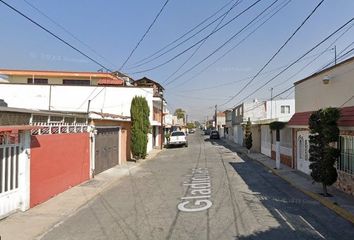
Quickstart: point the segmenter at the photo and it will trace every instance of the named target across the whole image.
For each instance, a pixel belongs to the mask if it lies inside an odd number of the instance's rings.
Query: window
[[[341,151],[340,157],[337,164],[337,169],[344,172],[351,174],[354,174],[354,136],[340,136],[340,153]]]
[[[63,79],[63,85],[74,85],[78,86],[85,85],[90,85],[90,80],[75,80],[67,79]]]
[[[28,78],[27,81],[28,84],[40,84],[38,85],[43,84],[48,84],[48,79],[36,78]]]
[[[171,136],[185,136],[184,132],[172,132]]]
[[[284,114],[290,114],[290,106],[288,105],[284,105],[282,106],[281,107],[281,113]]]

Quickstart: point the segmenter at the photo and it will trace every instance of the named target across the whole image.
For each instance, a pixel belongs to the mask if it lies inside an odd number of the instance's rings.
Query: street
[[[140,166],[131,170],[130,175],[121,179],[108,190],[98,196],[71,216],[55,226],[41,237],[45,240],[69,239],[207,239],[354,239],[354,230],[353,225],[294,188],[284,181],[270,172],[260,164],[234,152],[231,148],[221,140],[210,140],[199,131],[188,136],[189,144],[188,148],[183,147],[169,148],[160,153],[155,159],[143,162]]]

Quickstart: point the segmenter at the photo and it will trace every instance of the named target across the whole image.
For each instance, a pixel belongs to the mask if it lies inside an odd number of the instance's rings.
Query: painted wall
[[[83,112],[87,112],[88,100],[92,98],[90,105],[90,111],[95,111],[130,116],[130,110],[131,102],[134,96],[141,96],[145,97],[149,105],[150,111],[150,122],[152,121],[153,111],[152,92],[152,88],[120,87],[106,87],[84,86],[59,86],[37,85],[0,84],[1,97],[8,103],[9,107],[28,108],[33,109],[48,110],[50,105],[51,110]]]
[[[296,112],[314,111],[326,107],[339,107],[354,106],[354,80],[354,60],[341,64],[336,67],[304,81],[295,85]],[[325,76],[331,77],[329,84],[323,84],[323,80]]]
[[[63,79],[78,80],[90,80],[92,86],[93,85],[98,85],[98,82],[102,77],[84,77],[71,77],[73,76],[65,77],[50,77],[34,76],[34,78],[48,79],[48,83],[50,84],[59,85],[63,84]],[[9,76],[9,79],[10,83],[27,84],[28,80],[28,78],[32,78],[32,76]]]
[[[278,121],[282,121],[286,122],[289,121],[292,116],[295,112],[295,99],[282,99],[280,100],[267,101],[266,104],[266,118],[269,119],[277,119]],[[281,110],[282,106],[290,106],[290,113],[282,113]]]
[[[64,191],[89,179],[90,174],[89,151],[89,133],[78,133],[74,134],[40,135],[31,137],[31,164],[30,169],[31,173],[30,180],[30,206],[32,207],[47,200],[56,195]]]

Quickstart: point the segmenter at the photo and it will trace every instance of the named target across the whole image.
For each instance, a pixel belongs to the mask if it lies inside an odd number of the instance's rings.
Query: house
[[[146,77],[144,77],[140,79],[133,82],[133,86],[152,88],[153,90],[152,107],[153,105],[152,111],[153,109],[152,121],[150,121],[150,124],[152,128],[152,144],[154,148],[159,147],[162,149],[164,140],[163,134],[164,130],[163,122],[164,110],[166,107],[166,103],[163,97],[163,93],[164,89],[159,83],[150,79]]]
[[[118,77],[114,74],[98,72],[79,72],[57,71],[47,71],[25,70],[20,70],[0,69],[0,83],[24,84],[45,85],[59,85],[82,86],[123,86],[124,82],[122,78]]]
[[[261,152],[266,155],[275,160],[276,154],[275,147],[276,139],[276,131],[272,131],[269,124],[274,121],[287,123],[293,115],[295,111],[295,99],[279,99],[273,100],[265,101],[266,111],[266,115],[265,119],[258,120],[252,123],[258,125],[261,133]],[[282,163],[287,165],[291,167],[293,166],[292,153],[292,130],[286,124],[285,127],[280,130],[280,159]]]
[[[249,118],[252,122],[264,119],[266,118],[266,106],[264,102],[260,102],[256,99],[252,102],[250,102],[242,103],[234,108],[233,107],[232,114],[232,121],[233,137],[233,141],[239,145],[243,145],[244,135],[244,131],[243,127],[247,122]],[[255,131],[252,135],[253,139],[257,140],[259,138],[258,134],[259,135],[258,131]]]
[[[225,113],[223,112],[217,112],[216,117],[216,129],[219,131],[220,137],[224,137],[224,128],[226,124]],[[215,120],[215,115],[214,118]]]
[[[289,122],[292,129],[293,141],[293,151],[294,167],[299,170],[310,175],[309,148],[309,137],[308,120],[312,112],[323,108],[332,107],[340,108],[341,114],[338,124],[340,131],[340,137],[339,146],[341,153],[340,157],[337,162],[338,179],[335,186],[350,194],[354,195],[354,102],[354,56],[335,65],[325,69],[294,83],[295,87],[295,92],[296,112]]]
[[[75,185],[82,183],[90,178],[90,136],[86,122],[87,120],[85,114],[55,113],[54,112],[15,108],[4,107],[0,107],[0,210],[0,218],[5,216],[18,209],[23,211],[40,203],[43,202]]]
[[[244,136],[244,126],[247,122],[249,118],[252,125],[251,129],[252,135],[252,146],[251,150],[258,152],[275,159],[275,151],[276,133],[270,129],[269,124],[275,121],[288,122],[295,111],[295,99],[282,99],[266,101],[258,101],[256,98],[253,102],[243,103],[237,106],[232,111],[226,111],[226,125],[228,125],[228,138],[241,145],[243,144]],[[280,131],[280,156],[282,163],[292,167],[292,145],[291,128],[286,127]],[[230,128],[230,121],[232,126]]]
[[[225,121],[224,136],[226,139],[231,141],[233,138],[233,134],[232,121],[232,117],[233,111],[231,110],[226,110],[224,111],[225,115]]]
[[[143,96],[147,100],[150,110],[150,114],[149,118],[151,125],[155,127],[149,136],[149,141],[147,144],[147,152],[151,151],[154,147],[159,146],[157,133],[161,120],[159,120],[161,115],[158,109],[161,105],[161,98],[157,97],[158,87],[155,89],[153,85],[145,84],[141,81],[137,81],[136,86],[130,86],[131,80],[127,81],[124,76],[120,76],[113,74],[96,72],[78,72],[44,71],[16,70],[7,70],[1,69],[0,73],[3,79],[0,83],[1,98],[11,107],[46,110],[62,112],[74,112],[83,113],[92,112],[108,114],[119,116],[130,117],[130,107],[133,97],[138,96]],[[130,127],[121,121],[121,129],[130,132]],[[128,141],[125,145],[129,146]],[[116,124],[112,125],[117,127]],[[128,139],[128,137],[122,139]]]

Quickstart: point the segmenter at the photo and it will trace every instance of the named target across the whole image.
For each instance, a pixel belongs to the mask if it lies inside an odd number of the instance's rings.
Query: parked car
[[[210,129],[206,129],[205,131],[204,129],[204,135],[210,135],[211,131]]]
[[[210,139],[220,139],[220,136],[218,131],[216,130],[212,130],[210,134]]]
[[[195,129],[189,129],[189,132],[190,134],[195,133]]]
[[[188,147],[188,143],[186,135],[183,131],[173,131],[170,136],[170,138],[168,144],[169,148],[171,146],[183,146]]]

